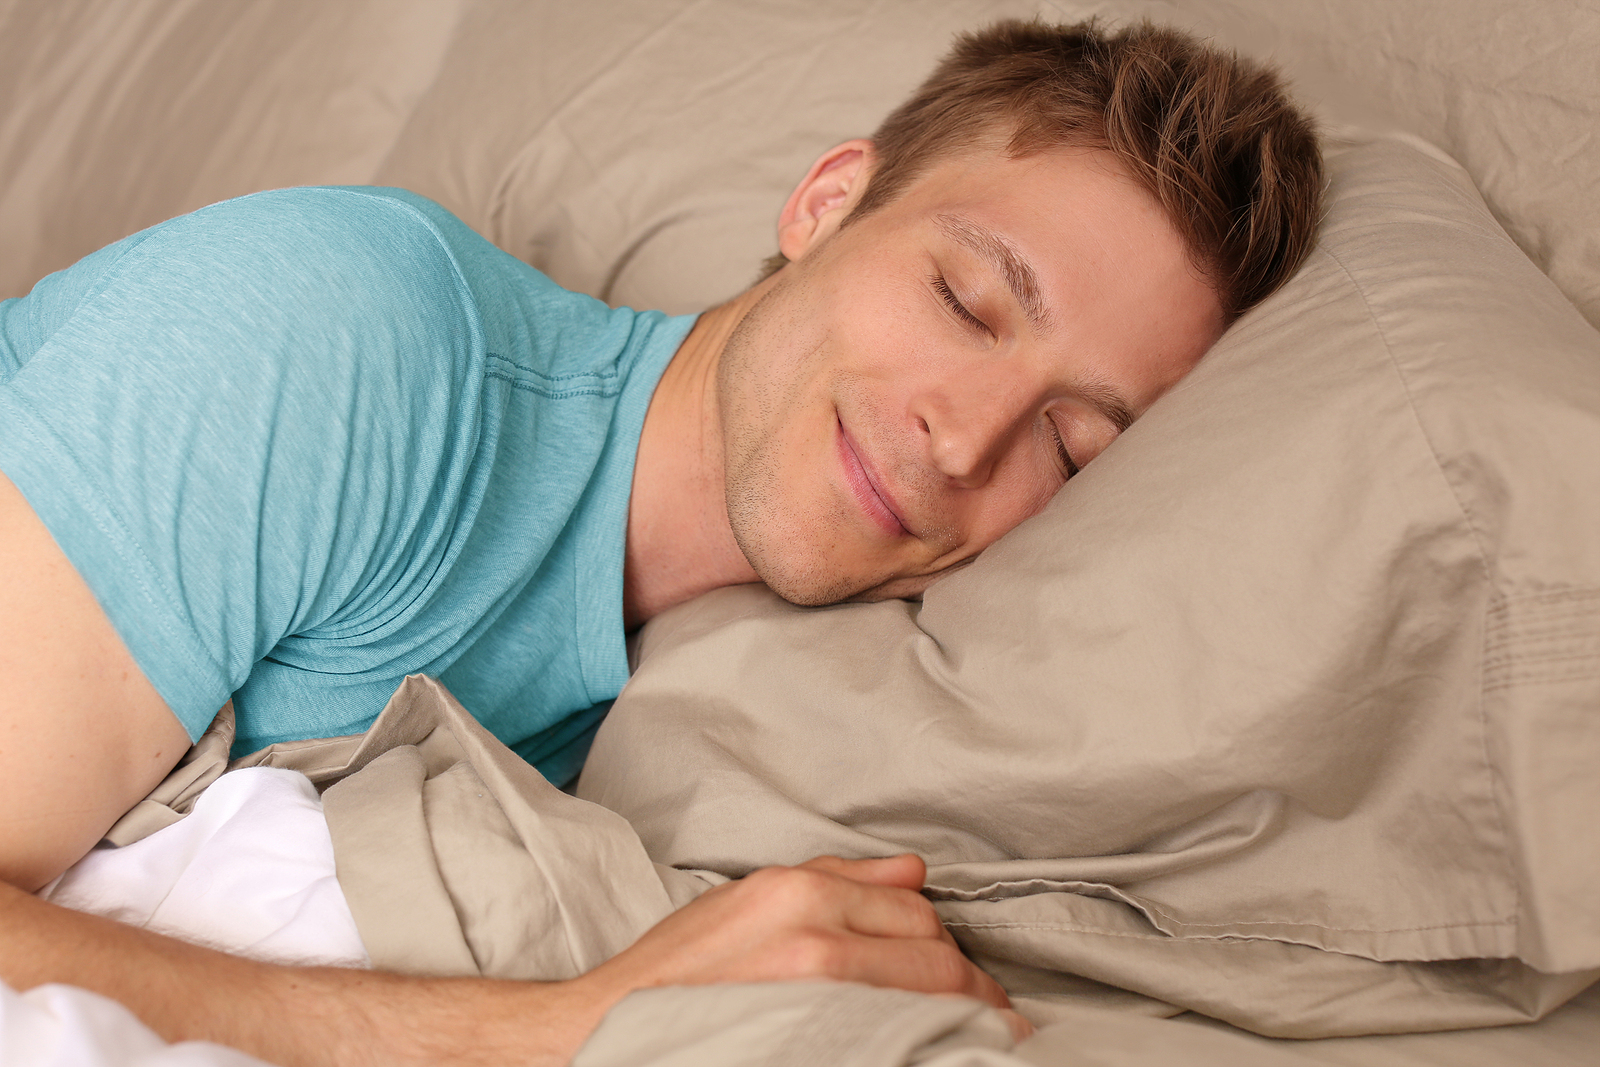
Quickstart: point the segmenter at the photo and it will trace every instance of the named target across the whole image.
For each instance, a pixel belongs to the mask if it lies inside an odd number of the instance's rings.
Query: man
[[[1284,281],[1310,247],[1321,180],[1314,138],[1270,76],[1172,33],[1004,24],[965,40],[875,136],[825,152],[779,215],[780,266],[744,295],[691,321],[610,309],[569,294],[489,247],[435,205],[393,190],[293,190],[224,203],[119,242],[0,308],[0,701],[0,785],[9,822],[0,856],[0,975],[19,988],[59,980],[107,992],[171,1039],[207,1037],[283,1062],[563,1061],[627,990],[655,985],[824,976],[1006,1000],[957,950],[919,894],[922,866],[913,856],[772,869],[706,894],[588,976],[555,985],[423,978],[255,964],[48,906],[28,895],[78,858],[168,771],[225,700],[238,713],[242,747],[362,729],[405,673],[436,673],[491,730],[559,781],[573,771],[598,713],[624,679],[623,632],[718,585],[761,580],[797,604],[916,595],[1034,512],[1196,363],[1229,321]]]

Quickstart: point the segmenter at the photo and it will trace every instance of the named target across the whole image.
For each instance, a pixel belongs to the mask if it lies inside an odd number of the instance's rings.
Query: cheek
[[[851,265],[850,271],[839,271],[819,280],[811,310],[815,322],[823,324],[825,340],[836,361],[858,375],[886,383],[896,393],[914,390],[914,379],[937,367],[937,345],[942,325],[932,313],[921,272],[917,267],[882,256],[867,255]]]
[[[1029,441],[1018,448],[999,470],[989,484],[979,491],[969,518],[968,528],[972,547],[981,551],[1027,519],[1043,511],[1064,483],[1053,460]]]

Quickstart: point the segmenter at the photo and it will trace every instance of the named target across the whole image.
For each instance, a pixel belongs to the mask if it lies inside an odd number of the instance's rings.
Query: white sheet
[[[263,1062],[236,1050],[209,1043],[190,1042],[170,1046],[117,1002],[76,987],[60,985],[40,986],[22,995],[0,982],[0,1063],[10,1067],[266,1067]]]
[[[275,962],[367,967],[368,957],[335,876],[332,846],[318,796],[303,774],[271,768],[251,768],[227,773],[202,794],[188,818],[123,848],[95,850],[39,893],[52,902],[253,958]],[[0,982],[0,1063],[8,1067],[257,1067],[261,1061],[223,1046],[196,1042],[168,1045],[120,1004],[86,990],[64,985],[42,986],[21,994]]]
[[[249,957],[274,962],[366,967],[370,963],[335,875],[332,846],[318,796],[308,780],[300,773],[272,768],[249,768],[226,773],[200,796],[190,816],[142,840],[120,848],[96,849],[39,894],[52,902]]]

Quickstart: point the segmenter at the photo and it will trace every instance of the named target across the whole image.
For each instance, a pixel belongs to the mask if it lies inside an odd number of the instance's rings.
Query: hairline
[[[933,168],[965,153],[991,151],[1008,160],[1020,160],[1059,149],[1085,149],[1110,154],[1123,171],[1153,198],[1181,238],[1191,264],[1224,303],[1225,319],[1231,322],[1238,315],[1227,313],[1227,295],[1223,290],[1217,264],[1208,258],[1206,251],[1186,231],[1176,214],[1162,199],[1144,163],[1137,155],[1118,149],[1103,130],[1077,129],[1071,135],[1043,144],[1021,139],[1022,125],[1016,118],[1001,113],[981,120],[966,135],[941,142],[909,163],[901,165],[895,175],[897,182],[886,195],[873,191],[879,174],[876,158],[867,176],[862,197],[841,222],[841,228],[870,215],[903,198],[916,183],[924,179]]]

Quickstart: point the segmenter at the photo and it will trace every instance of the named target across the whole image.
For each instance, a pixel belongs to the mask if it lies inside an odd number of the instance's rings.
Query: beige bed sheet
[[[655,921],[722,878],[714,873],[681,871],[652,864],[633,829],[610,812],[556,790],[481,729],[436,681],[415,677],[403,686],[367,735],[276,746],[239,762],[299,768],[321,783],[343,886],[375,966],[414,973],[557,979],[581,973],[626,946]],[[1550,1067],[1589,1064],[1600,1035],[1600,987],[1592,988],[1534,1025],[1481,1030],[1290,1041],[1268,1038],[1089,982],[1058,982],[1055,996],[1020,996],[1017,1003],[1042,1026],[1036,1035],[1015,1048],[1003,1020],[976,1002],[831,983],[738,985],[641,991],[614,1009],[574,1062],[576,1067],[821,1067],[1160,1067],[1173,1063],[1223,1067],[1497,1067],[1510,1061]]]
[[[574,1060],[577,1067],[904,1067],[1269,1067],[1590,1067],[1600,1044],[1600,988],[1590,991],[1534,1026],[1469,1031],[1297,1041],[1264,1038],[1190,1015],[1158,1018],[1082,1005],[1063,1010],[1060,1019],[1013,1048],[996,1019],[978,1006],[891,991],[848,987],[788,986],[730,986],[713,998],[693,989],[665,989],[634,994],[615,1009]]]

